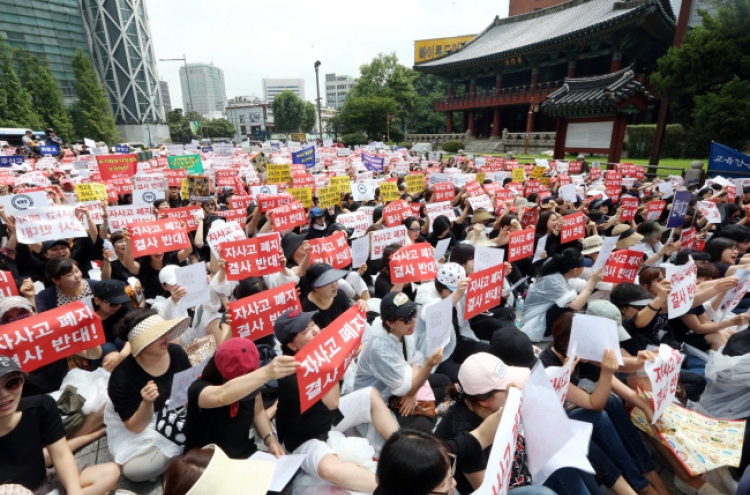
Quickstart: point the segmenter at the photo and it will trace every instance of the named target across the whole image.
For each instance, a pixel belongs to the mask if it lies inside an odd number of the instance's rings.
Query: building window
[[[244,135],[247,133],[246,127],[247,126],[244,125],[240,126],[240,132],[243,136]]]

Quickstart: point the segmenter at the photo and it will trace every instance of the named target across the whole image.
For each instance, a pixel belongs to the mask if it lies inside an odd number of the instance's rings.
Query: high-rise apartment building
[[[171,99],[170,95],[168,81],[159,81],[159,85],[161,93],[164,110],[165,113],[170,112],[172,109]]]
[[[353,88],[355,81],[352,76],[343,75],[339,75],[335,74],[326,74],[325,78],[326,106],[339,110],[343,106],[348,92]]]
[[[272,104],[274,96],[286,90],[290,90],[297,96],[303,100],[305,100],[305,83],[303,79],[262,79],[263,91],[263,97],[266,104]]]
[[[225,83],[223,70],[211,64],[195,63],[180,67],[180,79],[184,112],[194,111],[203,116],[208,116],[215,112],[224,112],[226,97]]]

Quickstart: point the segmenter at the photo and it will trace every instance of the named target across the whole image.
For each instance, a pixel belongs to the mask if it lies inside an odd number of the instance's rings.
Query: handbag
[[[157,414],[156,425],[155,429],[160,434],[177,445],[184,446],[187,438],[183,432],[187,415],[187,408],[174,409],[170,410],[168,402]]]
[[[436,415],[435,402],[434,400],[418,400],[410,415],[411,416],[422,416],[430,419],[434,419]],[[402,397],[396,396],[390,396],[388,403],[389,408],[398,412],[400,409],[400,404]]]

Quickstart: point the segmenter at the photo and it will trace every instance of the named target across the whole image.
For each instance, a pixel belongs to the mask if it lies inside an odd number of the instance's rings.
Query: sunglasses
[[[408,324],[412,322],[416,317],[417,313],[417,309],[414,309],[409,315],[403,318],[400,318],[395,321],[402,321],[406,324]]]
[[[19,375],[13,378],[12,378],[5,383],[4,387],[8,392],[13,392],[17,390],[24,384],[24,380],[23,376]]]
[[[0,318],[0,323],[5,324],[10,323],[31,317],[33,315],[29,312],[24,312],[26,313],[22,313],[15,317],[9,317],[11,316]]]

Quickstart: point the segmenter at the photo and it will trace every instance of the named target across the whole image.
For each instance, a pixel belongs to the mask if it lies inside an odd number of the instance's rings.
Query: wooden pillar
[[[475,110],[471,109],[467,111],[468,117],[468,130],[470,134],[471,137],[475,137],[474,113],[474,111]]]
[[[501,134],[501,117],[500,113],[501,111],[501,107],[497,106],[494,109],[493,121],[492,136],[495,137],[499,137]]]
[[[575,77],[576,69],[576,61],[571,59],[568,63],[568,69],[566,77],[570,78],[574,78]]]
[[[612,59],[611,63],[610,72],[615,72],[621,69],[622,60],[622,56],[621,52],[614,51],[612,55]]]
[[[530,85],[531,84],[533,86],[537,84],[539,75],[538,72],[538,68],[532,68]]]
[[[613,128],[609,151],[608,154],[608,169],[613,166],[609,164],[619,163],[622,153],[627,124],[627,115],[623,113],[616,113]]]
[[[560,160],[564,159],[564,155],[566,138],[568,126],[568,120],[564,117],[558,117],[556,124],[556,132],[554,149],[554,153],[553,157],[557,160],[560,159]]]
[[[448,134],[452,134],[453,132],[453,112],[449,110],[446,114],[446,133]]]

